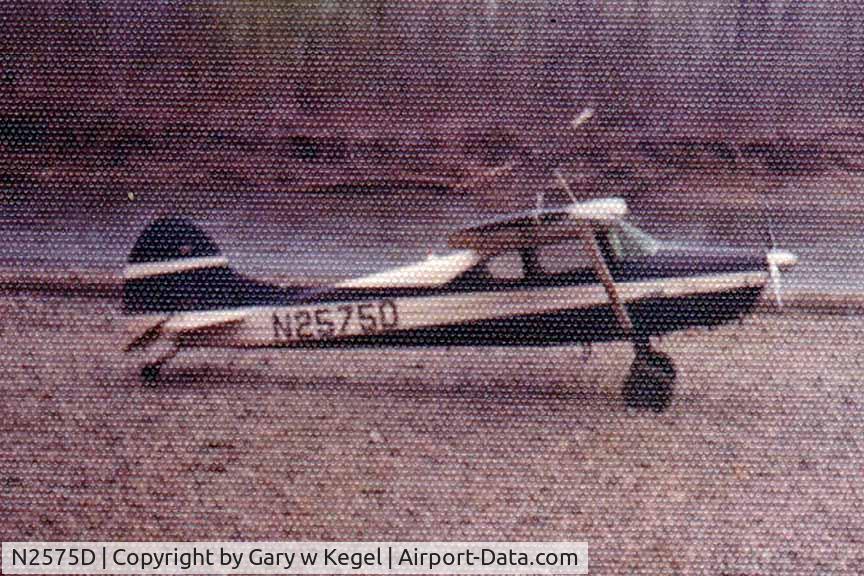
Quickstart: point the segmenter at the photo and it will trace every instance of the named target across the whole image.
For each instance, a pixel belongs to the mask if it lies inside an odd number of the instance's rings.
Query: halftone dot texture
[[[0,498],[0,540],[587,540],[594,574],[855,574],[864,572],[862,330],[864,142],[864,4],[848,1],[709,0],[704,2],[518,1],[138,1],[9,1],[0,8]],[[578,347],[274,352],[184,352],[166,367],[158,387],[143,387],[120,350],[127,338],[119,305],[119,275],[140,231],[159,216],[183,214],[202,226],[239,272],[298,285],[324,283],[382,270],[444,251],[449,232],[479,220],[535,207],[539,191],[550,205],[568,200],[552,186],[555,167],[566,175],[578,199],[623,196],[640,226],[662,239],[762,251],[773,242],[801,257],[797,270],[784,275],[785,313],[760,313],[714,331],[678,331],[657,344],[679,368],[675,399],[666,413],[627,412],[619,392],[633,354],[625,343],[595,346],[590,356]],[[576,130],[569,123],[587,107],[596,115]]]

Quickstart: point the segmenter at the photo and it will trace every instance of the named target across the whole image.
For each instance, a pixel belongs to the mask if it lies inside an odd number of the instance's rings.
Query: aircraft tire
[[[652,350],[647,350],[636,355],[623,390],[624,400],[628,407],[635,408],[648,408],[658,413],[665,411],[671,403],[673,395],[676,370],[673,361],[667,354]]]

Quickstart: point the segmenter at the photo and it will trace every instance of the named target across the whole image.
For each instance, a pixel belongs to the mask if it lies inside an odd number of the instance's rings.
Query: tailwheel
[[[649,408],[658,413],[665,411],[671,403],[676,375],[676,370],[672,359],[665,353],[653,350],[648,344],[637,346],[636,357],[633,362],[630,372],[623,388],[623,395],[626,405],[633,408]]]
[[[158,364],[151,364],[143,367],[140,372],[141,380],[148,385],[155,385],[158,381],[161,373],[162,363]]]
[[[147,359],[151,361],[140,368],[140,377],[142,382],[148,385],[153,386],[157,384],[160,378],[161,371],[165,364],[175,357],[178,353],[180,349],[174,342],[166,342],[168,348],[162,350],[163,354],[155,358],[151,356]]]

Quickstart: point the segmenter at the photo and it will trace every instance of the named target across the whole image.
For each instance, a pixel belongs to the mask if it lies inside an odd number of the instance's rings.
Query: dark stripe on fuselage
[[[478,269],[472,270],[447,285],[429,288],[285,288],[249,279],[226,267],[220,267],[186,271],[169,275],[127,280],[124,285],[123,310],[128,314],[176,313],[191,311],[202,311],[261,306],[288,306],[301,304],[388,298],[435,296],[458,293],[532,290],[537,288],[592,284],[598,282],[593,270],[580,270],[572,273],[532,277],[516,281],[495,280],[478,274]],[[675,252],[669,251],[644,260],[614,263],[609,267],[618,282],[629,282],[765,270],[765,255],[741,253],[721,254],[699,252]]]
[[[547,346],[577,343],[593,343],[619,340],[624,337],[610,305],[602,305],[588,308],[566,310],[540,314],[493,319],[467,323],[432,327],[340,339],[293,342],[289,346],[297,348],[343,348],[445,346]],[[761,288],[755,287],[675,298],[647,299],[628,304],[628,310],[639,332],[644,335],[658,335],[685,328],[716,326],[738,319],[750,312],[759,299]],[[282,343],[274,343],[271,347],[283,347]]]
[[[490,320],[467,324],[417,330],[402,334],[385,335],[381,345],[431,346],[448,345],[542,346],[575,343],[607,342],[622,339],[624,335],[610,305],[604,305],[583,309],[574,309],[542,314]],[[647,299],[627,304],[627,309],[637,330],[644,335],[656,335],[694,326],[714,326],[738,319],[752,310],[761,293],[761,288],[743,288],[726,292],[705,294],[675,298]],[[366,345],[377,345],[374,337]]]

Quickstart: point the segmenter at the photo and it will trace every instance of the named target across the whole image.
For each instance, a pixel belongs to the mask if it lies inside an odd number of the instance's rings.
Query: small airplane
[[[650,337],[692,327],[714,326],[737,319],[752,311],[769,285],[780,304],[780,273],[798,263],[795,254],[774,248],[764,251],[689,249],[658,241],[626,221],[628,207],[622,198],[604,198],[514,214],[454,232],[449,239],[450,254],[325,287],[283,287],[250,279],[233,270],[214,242],[187,218],[167,217],[156,220],[141,234],[130,254],[124,274],[123,310],[133,336],[124,351],[142,357],[141,379],[156,382],[163,365],[179,351],[187,348],[283,349],[412,346],[529,346],[596,343],[622,340],[632,342],[636,354],[622,392],[627,406],[663,411],[671,402],[676,371],[670,356],[654,349]]]

